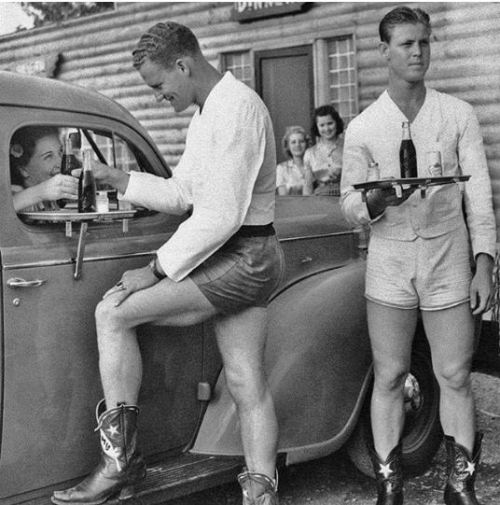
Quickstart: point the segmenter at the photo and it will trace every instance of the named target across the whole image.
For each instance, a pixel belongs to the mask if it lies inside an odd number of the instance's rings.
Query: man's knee
[[[225,369],[226,382],[230,393],[234,400],[237,404],[248,403],[253,403],[257,401],[265,394],[267,383],[266,383],[263,371],[250,370],[243,367],[242,368],[235,366]]]
[[[435,367],[435,373],[437,380],[440,385],[441,389],[455,390],[458,391],[469,388],[471,383],[470,370],[470,362],[466,361],[467,362],[449,363],[441,366]]]
[[[375,388],[380,391],[387,393],[402,392],[408,372],[404,367],[386,366],[376,366],[375,371]]]
[[[97,305],[95,311],[95,317],[96,325],[98,329],[113,327],[119,327],[123,325],[122,311],[116,307],[112,297],[108,297],[101,300]]]

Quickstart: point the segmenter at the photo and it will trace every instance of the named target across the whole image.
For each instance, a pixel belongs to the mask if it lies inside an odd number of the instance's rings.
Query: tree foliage
[[[25,13],[32,17],[34,22],[34,27],[38,27],[71,19],[110,10],[114,8],[114,2],[21,2],[21,6]]]

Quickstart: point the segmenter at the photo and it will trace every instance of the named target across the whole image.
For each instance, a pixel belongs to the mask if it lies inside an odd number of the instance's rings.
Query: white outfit
[[[131,172],[128,187],[122,199],[165,213],[180,214],[191,211],[191,216],[183,222],[172,236],[157,252],[162,269],[173,281],[180,281],[224,244],[243,225],[262,225],[272,222],[274,218],[276,178],[276,160],[274,134],[268,110],[260,98],[254,91],[227,72],[211,91],[204,104],[202,111],[197,110],[192,119],[187,133],[185,150],[171,178],[165,179],[147,173]]]
[[[430,238],[443,235],[463,225],[462,196],[474,256],[482,252],[494,257],[496,249],[496,233],[492,202],[491,187],[479,124],[471,106],[465,102],[449,95],[427,88],[425,101],[411,125],[411,133],[417,156],[418,173],[420,177],[427,176],[427,152],[436,150],[441,152],[443,169],[443,175],[471,175],[468,183],[429,187],[424,199],[418,190],[399,206],[387,207],[382,215],[371,221],[366,204],[362,200],[362,194],[353,190],[352,184],[366,181],[369,161],[375,161],[379,163],[381,179],[400,176],[399,151],[402,135],[402,122],[408,120],[386,92],[349,124],[345,136],[342,178],[342,209],[347,220],[354,225],[370,223],[374,235],[393,240],[410,241],[417,237]]]

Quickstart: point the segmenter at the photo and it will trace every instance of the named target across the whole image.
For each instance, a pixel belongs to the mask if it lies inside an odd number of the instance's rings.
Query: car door
[[[105,160],[121,168],[145,170],[167,177],[168,172],[158,153],[139,131],[111,119],[83,114],[13,107],[2,109],[3,125],[0,135],[1,184],[0,225],[1,279],[2,291],[1,398],[0,499],[78,477],[90,471],[97,459],[98,439],[95,433],[94,405],[102,398],[99,376],[94,314],[95,307],[107,289],[119,280],[123,270],[145,266],[156,249],[168,239],[185,216],[175,217],[143,210],[135,217],[125,220],[89,222],[84,242],[80,240],[80,223],[42,222],[15,214],[10,189],[8,154],[10,138],[19,126],[27,124],[48,124],[85,131],[97,143]],[[199,326],[181,329],[141,326],[138,333],[144,361],[144,380],[140,395],[140,432],[145,434],[142,445],[147,455],[181,450],[190,441],[199,419],[200,405],[196,396],[197,384],[216,369],[203,367],[203,328]],[[77,265],[78,248],[85,244],[82,263]]]

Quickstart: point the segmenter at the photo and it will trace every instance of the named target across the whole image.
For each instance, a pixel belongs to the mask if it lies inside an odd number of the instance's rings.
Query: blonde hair
[[[306,144],[306,148],[310,146],[311,142],[310,137],[306,131],[302,126],[294,125],[286,127],[285,133],[282,139],[282,146],[283,152],[288,158],[292,158],[291,152],[289,148],[289,139],[291,135],[295,133],[299,133],[303,134]]]

